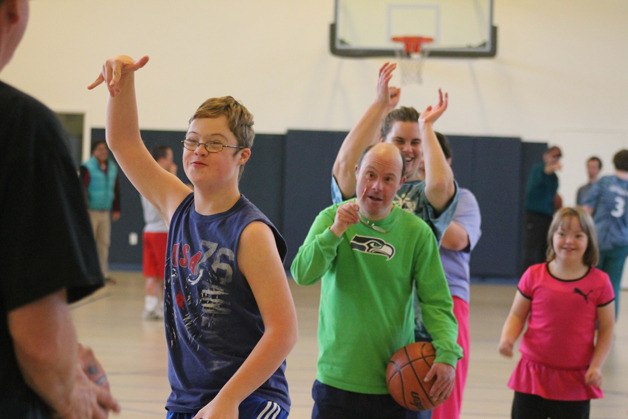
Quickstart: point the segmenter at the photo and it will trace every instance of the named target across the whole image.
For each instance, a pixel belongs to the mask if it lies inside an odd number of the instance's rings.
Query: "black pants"
[[[524,215],[524,242],[522,268],[523,272],[531,265],[544,262],[546,259],[546,253],[548,244],[547,240],[547,236],[552,219],[552,216],[534,212],[526,211]]]
[[[588,419],[590,412],[590,400],[578,401],[561,401],[545,399],[539,396],[517,392],[515,392],[512,408],[511,419]]]
[[[312,419],[419,419],[422,417],[431,417],[430,411],[418,412],[408,411],[395,402],[391,396],[387,395],[376,395],[357,393],[343,390],[324,384],[315,379],[312,389],[312,396],[314,400],[314,405],[312,413]]]

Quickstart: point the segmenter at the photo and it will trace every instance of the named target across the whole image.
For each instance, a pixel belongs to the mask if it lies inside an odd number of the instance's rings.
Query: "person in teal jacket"
[[[547,235],[555,210],[560,208],[557,201],[558,195],[559,179],[556,173],[562,166],[560,161],[562,157],[562,150],[557,146],[551,146],[543,153],[542,162],[538,162],[532,166],[526,186],[524,205],[523,257],[522,262],[522,270],[524,271],[531,265],[546,261]]]
[[[92,157],[80,166],[79,175],[84,188],[87,206],[97,246],[98,256],[101,270],[107,281],[114,282],[110,276],[108,264],[111,230],[111,220],[116,221],[120,218],[120,191],[118,177],[118,167],[109,157],[109,153],[105,140],[100,140],[92,143]]]
[[[392,204],[397,189],[403,184],[404,160],[398,149],[392,144],[378,143],[365,151],[356,168],[357,198],[327,208],[318,215],[291,266],[292,276],[299,285],[310,285],[322,280],[319,316],[317,377],[312,390],[314,401],[313,418],[350,417],[407,418],[416,414],[398,406],[388,394],[385,375],[388,360],[396,350],[414,341],[413,286],[417,290],[426,328],[432,336],[436,354],[435,363],[426,378],[437,377],[430,395],[438,400],[447,398],[452,390],[457,360],[463,355],[457,343],[457,324],[453,314],[453,305],[440,260],[436,239],[426,222]]]

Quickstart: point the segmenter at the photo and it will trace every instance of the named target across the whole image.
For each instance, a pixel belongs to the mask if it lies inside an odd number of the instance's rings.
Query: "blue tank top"
[[[170,411],[184,413],[194,413],[211,401],[242,364],[263,335],[264,327],[260,312],[246,278],[239,269],[237,258],[240,236],[245,227],[253,221],[262,221],[272,229],[282,261],[286,253],[285,241],[265,215],[243,196],[226,212],[208,216],[197,213],[194,208],[194,195],[190,194],[177,209],[171,221],[168,238],[168,256],[166,261],[165,310],[165,325],[168,350],[168,373],[171,390],[166,407]],[[284,360],[280,368],[260,387],[253,394],[274,401],[288,412],[290,407]]]

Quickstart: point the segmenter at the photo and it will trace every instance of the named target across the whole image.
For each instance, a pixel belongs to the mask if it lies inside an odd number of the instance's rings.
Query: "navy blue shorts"
[[[246,419],[287,419],[289,414],[276,403],[258,396],[252,395],[241,402],[239,406],[239,418]],[[192,419],[196,413],[182,413],[172,412],[168,411],[166,418],[169,419]]]
[[[343,390],[324,384],[315,379],[312,389],[312,396],[314,400],[314,405],[312,415],[312,419],[416,419],[423,418],[425,413],[430,414],[430,412],[416,412],[405,409],[394,401],[394,400],[389,394],[379,395],[357,393]]]

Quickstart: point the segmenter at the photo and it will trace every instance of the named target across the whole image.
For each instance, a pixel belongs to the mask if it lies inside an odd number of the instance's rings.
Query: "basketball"
[[[415,342],[407,345],[395,352],[390,359],[387,366],[386,377],[387,388],[390,394],[396,402],[406,409],[416,411],[431,409],[441,403],[433,401],[429,394],[431,388],[436,379],[435,377],[428,382],[424,382],[424,378],[430,369],[435,359],[435,350],[430,342]]]

